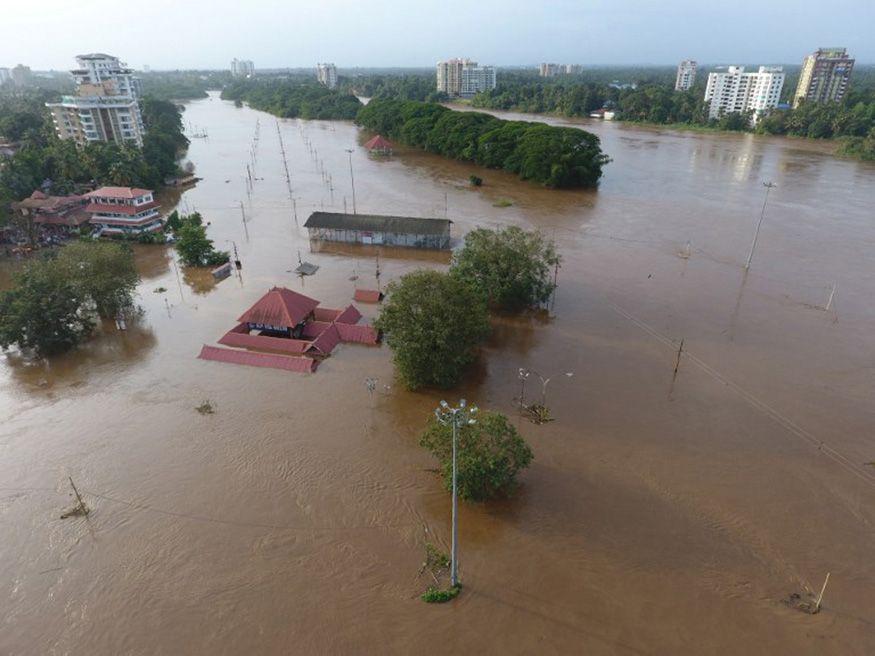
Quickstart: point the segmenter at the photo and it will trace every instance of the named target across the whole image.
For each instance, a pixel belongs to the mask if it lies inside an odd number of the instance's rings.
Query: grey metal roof
[[[305,227],[312,228],[339,229],[408,234],[435,235],[449,234],[450,226],[452,221],[444,219],[362,214],[351,214],[324,212],[313,212],[305,223]]]

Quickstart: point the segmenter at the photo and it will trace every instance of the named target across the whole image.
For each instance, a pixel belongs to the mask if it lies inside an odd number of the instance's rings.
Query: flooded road
[[[511,176],[401,148],[388,160],[369,159],[360,145],[366,136],[349,123],[281,121],[298,217],[289,203],[274,117],[213,98],[190,103],[184,120],[208,131],[209,139],[193,139],[188,155],[204,180],[181,196],[180,209],[201,211],[218,248],[238,248],[243,273],[214,285],[209,276],[183,271],[164,247],[137,248],[143,321],[123,334],[109,326],[80,351],[42,365],[7,354],[0,362],[0,654],[332,653],[867,654],[875,653],[875,467],[875,308],[875,165],[833,158],[825,145],[796,140],[642,129],[611,123],[587,123],[613,159],[598,191],[551,191],[528,185]],[[475,226],[522,225],[554,234],[564,259],[551,318],[496,318],[494,333],[470,377],[447,400],[462,396],[513,416],[518,367],[576,376],[551,383],[548,400],[557,421],[538,427],[517,419],[536,456],[513,500],[461,507],[459,572],[466,589],[455,603],[434,607],[418,601],[428,581],[418,576],[426,540],[448,546],[450,501],[417,437],[441,394],[405,392],[394,383],[389,349],[343,344],[310,376],[196,360],[202,344],[213,344],[270,285],[287,285],[336,308],[350,302],[356,285],[375,286],[376,253],[335,246],[312,253],[302,224],[312,210],[351,208],[350,147],[358,212],[450,217],[456,239]],[[383,285],[416,267],[445,267],[442,257],[384,250],[379,263]],[[791,593],[818,592],[826,572],[832,573],[820,615],[806,615],[781,603]],[[71,504],[70,475],[93,510],[87,519],[58,519]],[[751,269],[743,272],[769,179],[774,182]],[[251,200],[244,180],[257,118],[260,123]],[[321,269],[309,279],[293,275],[299,253]],[[363,380],[379,377],[378,393],[371,402]],[[193,410],[206,399],[216,404],[213,416]],[[676,380],[671,380],[681,338],[685,343]],[[473,171],[485,179],[482,189],[468,187]],[[377,308],[359,306],[370,320]]]

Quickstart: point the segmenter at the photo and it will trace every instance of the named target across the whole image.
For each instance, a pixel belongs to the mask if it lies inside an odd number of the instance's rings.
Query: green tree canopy
[[[465,500],[482,501],[506,494],[513,489],[517,474],[531,463],[534,455],[527,443],[503,414],[483,412],[473,425],[459,427],[457,437],[457,482],[459,494]],[[440,462],[443,479],[447,489],[452,489],[452,427],[432,419],[420,438],[420,444],[431,452]]]
[[[390,284],[387,291],[388,297],[375,324],[377,328],[386,334],[386,342],[392,350],[399,375],[408,388],[415,389],[425,386],[449,387],[457,383],[465,369],[475,358],[478,346],[488,335],[490,328],[485,297],[471,284],[460,278],[436,271],[423,270],[410,273]]]
[[[64,247],[60,253],[50,253],[29,263],[13,279],[13,288],[0,294],[0,345],[4,349],[16,344],[22,350],[32,349],[40,356],[52,355],[72,348],[91,333],[95,326],[94,316],[113,316],[119,312],[133,309],[133,295],[138,278],[130,249],[119,244],[82,242]]]
[[[478,228],[466,234],[464,246],[454,257],[451,274],[464,280],[473,281],[487,297],[491,306],[511,311],[533,306],[548,300],[555,287],[551,279],[553,267],[560,261],[552,241],[546,240],[540,232],[525,231],[518,227],[513,226],[497,230]]]
[[[225,251],[217,251],[213,246],[213,241],[207,237],[206,228],[203,224],[201,216],[197,211],[189,215],[179,218],[179,226],[175,231],[177,238],[176,249],[181,259],[185,265],[194,267],[203,266],[215,266],[228,261],[230,255]]]

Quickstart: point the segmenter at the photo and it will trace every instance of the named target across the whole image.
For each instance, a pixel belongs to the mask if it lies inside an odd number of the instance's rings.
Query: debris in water
[[[68,479],[77,499],[77,504],[71,509],[61,514],[60,519],[66,519],[70,517],[81,516],[87,516],[91,510],[86,506],[70,476]]]
[[[216,409],[214,404],[210,400],[206,400],[194,409],[198,412],[203,415],[214,414]]]

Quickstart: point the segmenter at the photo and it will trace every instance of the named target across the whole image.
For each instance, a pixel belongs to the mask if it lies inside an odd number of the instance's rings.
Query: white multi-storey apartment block
[[[336,89],[338,79],[336,66],[332,63],[318,63],[316,68],[318,82],[329,89]]]
[[[465,97],[472,96],[477,93],[494,89],[496,85],[496,77],[495,68],[491,66],[480,66],[474,61],[467,59],[452,59],[446,61],[438,62],[436,69],[437,90],[443,92],[452,97]]]
[[[85,195],[88,201],[85,211],[91,214],[90,223],[100,230],[103,235],[137,234],[159,230],[163,224],[163,219],[158,210],[159,204],[155,201],[151,190],[123,187],[103,187]]]
[[[253,60],[239,60],[235,58],[232,61],[230,67],[232,77],[251,77],[255,72]]]
[[[693,60],[684,60],[679,65],[677,69],[675,91],[685,91],[690,89],[695,82],[697,70],[697,62]]]
[[[142,147],[145,130],[138,102],[140,91],[139,81],[130,69],[117,58],[106,54],[96,53],[76,57],[78,68],[71,72],[77,85],[77,95],[63,96],[61,102],[45,104],[51,111],[57,134],[62,139],[72,139],[81,145],[97,141],[131,142]]]
[[[746,73],[743,66],[731,66],[724,72],[713,72],[709,74],[704,100],[709,103],[709,118],[714,119],[728,113],[752,112],[752,122],[756,123],[763,114],[778,105],[785,77],[782,67],[772,67],[760,66],[757,73]]]

